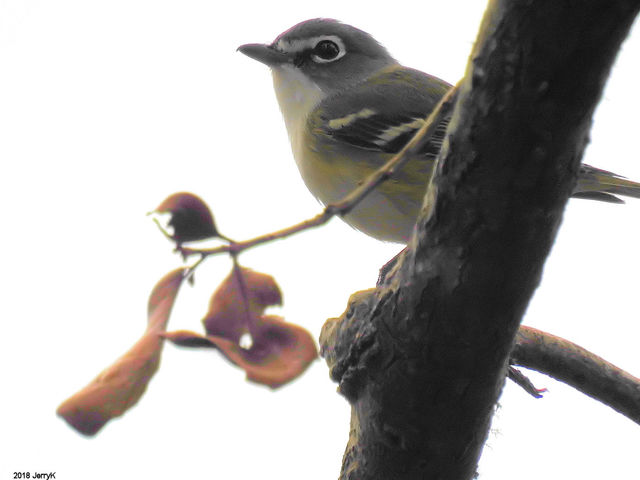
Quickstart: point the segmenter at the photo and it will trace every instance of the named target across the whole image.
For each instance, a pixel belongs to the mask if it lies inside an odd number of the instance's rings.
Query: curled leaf
[[[258,324],[267,307],[282,304],[282,294],[277,284],[272,276],[243,267],[236,266],[216,290],[211,298],[208,312],[203,320],[206,333],[211,336],[219,336],[238,343],[243,334],[248,333],[253,334],[254,326]]]
[[[164,276],[155,286],[150,296],[148,310],[148,325],[144,334],[132,348],[98,376],[84,388],[63,402],[58,408],[56,413],[63,418],[76,430],[86,435],[94,435],[111,419],[120,415],[137,403],[145,391],[150,380],[158,369],[163,341],[159,333],[164,331],[179,288],[184,278],[184,268],[179,268]]]
[[[317,358],[317,349],[311,334],[305,329],[297,325],[284,322],[282,318],[275,316],[266,316],[261,319],[262,323],[257,335],[253,336],[253,343],[250,348],[243,348],[237,343],[221,336],[203,336],[193,332],[184,331],[168,332],[161,335],[175,344],[186,347],[215,347],[231,362],[245,370],[248,380],[275,388],[287,383],[296,378],[304,372],[311,362]]]
[[[158,213],[168,213],[172,216],[167,224],[173,228],[173,233],[170,237],[179,244],[186,242],[201,240],[218,236],[220,235],[216,228],[212,214],[206,203],[196,195],[186,192],[180,192],[169,196],[154,210]]]
[[[216,342],[216,344],[226,357],[245,370],[249,380],[276,388],[296,378],[303,373],[312,361],[316,359],[318,354],[315,342],[310,333],[304,328],[294,324],[284,322],[282,318],[275,316],[264,316],[259,331],[253,334],[253,345],[248,349],[244,349]]]
[[[265,316],[264,311],[269,306],[282,304],[282,297],[279,287],[273,278],[269,275],[235,265],[231,273],[212,295],[208,312],[203,321],[207,335],[186,331],[167,332],[162,335],[175,344],[186,347],[215,347],[230,361],[245,370],[249,380],[276,388],[298,377],[318,355],[316,345],[310,333],[300,326],[284,322],[282,318],[274,316]],[[250,333],[252,342],[250,347],[246,348],[239,343],[245,333]]]
[[[206,337],[194,332],[183,330],[180,331],[164,332],[160,334],[162,337],[176,345],[184,347],[208,347],[212,348],[216,346]]]

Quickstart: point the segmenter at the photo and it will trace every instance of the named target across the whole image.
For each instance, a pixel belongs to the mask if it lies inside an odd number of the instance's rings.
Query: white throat
[[[303,138],[308,116],[318,103],[327,96],[317,85],[303,74],[295,66],[283,65],[272,69],[274,87],[279,105],[285,122],[295,159],[298,164],[301,160]]]

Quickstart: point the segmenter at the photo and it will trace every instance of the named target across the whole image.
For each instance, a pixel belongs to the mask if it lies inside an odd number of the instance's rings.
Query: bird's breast
[[[304,75],[299,69],[292,65],[285,65],[273,68],[272,73],[275,92],[286,126],[296,162],[300,162],[307,119],[317,104],[325,98],[326,94],[311,80]]]

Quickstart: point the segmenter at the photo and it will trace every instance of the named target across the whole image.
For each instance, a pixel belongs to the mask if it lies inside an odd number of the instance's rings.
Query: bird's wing
[[[328,141],[347,144],[360,149],[388,153],[397,153],[424,123],[429,114],[444,94],[450,89],[451,85],[437,78],[416,70],[395,66],[387,69],[353,88],[341,93],[327,97],[316,110],[317,114],[312,127]],[[434,155],[440,150],[449,118],[442,118],[435,133],[422,149],[422,153]]]

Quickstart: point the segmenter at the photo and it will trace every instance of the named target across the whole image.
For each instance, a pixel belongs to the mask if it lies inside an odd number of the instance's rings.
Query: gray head
[[[326,93],[332,93],[363,80],[383,67],[397,63],[384,47],[369,34],[354,27],[332,19],[317,18],[299,23],[281,34],[270,44],[249,44],[239,47],[239,51],[275,69],[284,68],[294,68],[311,80]]]

